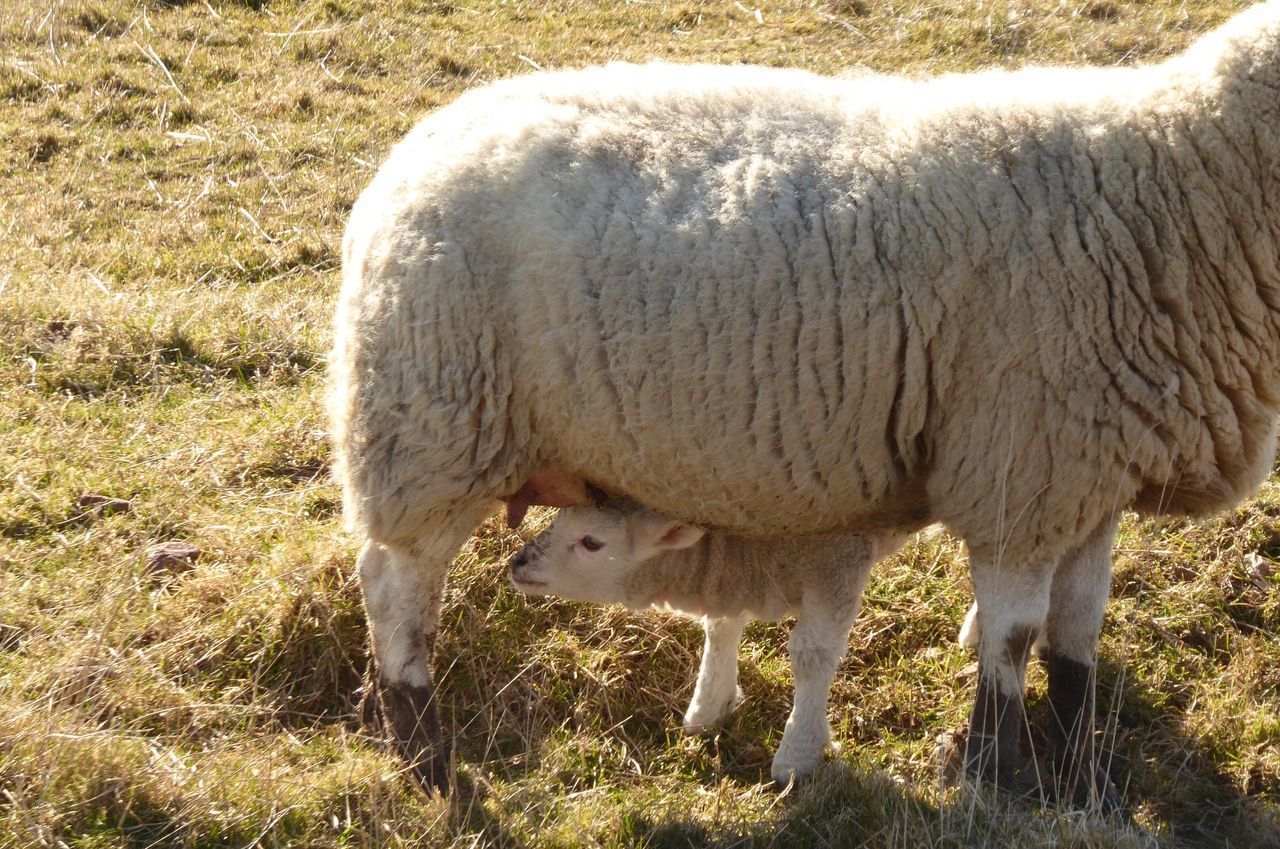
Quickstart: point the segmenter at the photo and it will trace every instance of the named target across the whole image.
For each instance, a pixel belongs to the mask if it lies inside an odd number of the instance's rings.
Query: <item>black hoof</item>
[[[1038,791],[1038,777],[1033,760],[1021,754],[1013,755],[1007,751],[1002,754],[997,753],[997,739],[993,737],[981,737],[970,732],[965,747],[965,775],[972,783],[993,785],[1001,791],[1016,797],[1034,796]]]
[[[428,793],[436,793],[442,796],[448,795],[450,788],[451,753],[449,744],[441,740],[429,750],[424,749],[417,752],[415,759],[411,763],[412,771],[420,786]]]
[[[1130,815],[1117,788],[1102,768],[1094,769],[1092,778],[1085,778],[1074,764],[1065,766],[1059,765],[1043,782],[1047,799],[1057,807],[1097,812],[1107,817],[1118,817],[1126,821],[1130,819]]]
[[[389,730],[393,745],[411,769],[419,784],[429,793],[447,794],[450,786],[451,746],[442,733],[436,709],[434,688],[395,683],[391,684],[384,682],[380,690],[380,700],[385,726]]]

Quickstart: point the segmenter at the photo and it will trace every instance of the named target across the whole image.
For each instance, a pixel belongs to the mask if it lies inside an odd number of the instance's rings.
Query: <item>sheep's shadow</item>
[[[1184,733],[1187,705],[1179,694],[1163,692],[1135,679],[1123,663],[1103,657],[1098,668],[1098,708],[1102,754],[1129,810],[1142,812],[1164,825],[1158,845],[1180,847],[1280,847],[1280,775],[1253,772],[1246,788],[1225,771],[1206,742]],[[729,780],[748,785],[768,781],[771,752],[764,748],[759,716],[751,717],[752,712],[774,713],[772,706],[742,705],[719,732],[702,737],[708,760],[720,769],[698,776],[706,784]],[[906,805],[916,811],[947,819],[954,806],[938,804],[935,792],[916,793],[883,774],[866,773],[861,782],[880,782],[882,802],[887,792],[896,788],[901,798],[888,800],[889,809]],[[1039,758],[1045,757],[1044,729],[1048,727],[1049,705],[1042,692],[1029,695],[1028,709],[1033,749]],[[652,837],[662,846],[665,834],[681,841],[707,830],[694,822],[652,822]],[[833,768],[861,770],[857,745],[852,743],[818,775]],[[802,809],[782,807],[783,818],[774,826],[780,831],[809,828],[799,822],[806,817]],[[1039,807],[1033,800],[1008,800],[1018,809],[1029,811]],[[744,666],[744,685],[753,673]],[[927,729],[930,735],[944,729]]]
[[[752,822],[737,821],[731,816],[710,823],[660,811],[636,811],[627,817],[629,841],[649,847],[679,847],[763,844],[773,847],[802,846],[869,846],[883,844],[884,837],[907,819],[927,830],[956,816],[916,790],[906,787],[879,770],[866,770],[836,758],[826,763],[812,779],[787,789],[767,816]],[[912,827],[906,833],[927,833]]]
[[[1028,835],[1043,842],[1034,845],[1118,845],[1128,830],[1122,822],[1075,816],[1038,815],[1032,804],[987,790],[963,790],[941,796],[932,789],[914,786],[877,769],[838,757],[825,764],[812,779],[787,789],[766,814],[752,821],[739,821],[730,816],[701,821],[660,809],[629,812],[625,818],[628,844],[652,847],[682,847],[764,845],[771,847],[856,846],[910,846],[903,839],[921,841],[914,845],[953,846],[1027,845]]]
[[[1189,697],[1184,693],[1159,691],[1131,674],[1123,664],[1103,656],[1098,665],[1098,722],[1103,731],[1103,758],[1109,758],[1109,772],[1131,808],[1144,807],[1169,826],[1171,845],[1280,847],[1280,774],[1252,774],[1247,788],[1243,788],[1222,768],[1207,742],[1184,732]],[[1047,706],[1042,699],[1033,712],[1033,722],[1047,719]]]
[[[489,790],[481,783],[474,781],[466,770],[458,770],[453,777],[455,781],[448,798],[450,820],[458,830],[480,838],[484,841],[483,845],[500,846],[506,849],[525,849],[530,843],[516,836],[514,832],[503,820],[502,812],[485,802]]]
[[[1222,767],[1210,743],[1185,734],[1183,728],[1188,706],[1181,694],[1143,683],[1119,658],[1103,657],[1098,670],[1098,716],[1104,731],[1102,749],[1110,761],[1110,772],[1130,809],[1161,824],[1158,844],[1176,846],[1280,846],[1275,800],[1280,797],[1280,775],[1257,775],[1245,789]],[[681,757],[681,775],[710,789],[726,781],[747,788],[765,784],[790,701],[790,687],[747,662],[740,667],[741,683],[749,698],[716,730],[686,741],[671,696],[691,689],[692,662],[635,669],[637,677],[668,696],[660,706],[640,692],[602,704],[588,699],[593,717],[598,709],[609,736],[622,739],[630,751],[652,754],[683,744],[691,757]],[[869,766],[859,743],[849,738],[841,755],[825,764],[815,781],[788,791],[763,821],[723,823],[724,834],[673,809],[638,807],[625,816],[629,828],[648,845],[715,845],[731,838],[730,831],[748,831],[771,844],[787,845],[794,834],[813,834],[812,814],[865,822],[898,816],[919,817],[927,830],[945,822],[947,836],[966,829],[971,809],[929,789],[916,790]],[[535,723],[518,733],[510,727],[512,717],[500,712],[470,729],[450,721],[475,711],[473,706],[444,722],[456,732],[454,743],[466,763],[499,762],[516,777],[543,769],[539,741],[552,726]],[[487,805],[475,804],[465,818],[469,826],[495,836],[504,830],[499,813],[483,811]],[[1047,728],[1048,706],[1038,685],[1028,699],[1033,730]],[[848,825],[831,839],[857,845],[864,826]],[[912,726],[929,740],[945,728]],[[697,639],[691,629],[684,639],[692,660]],[[834,792],[827,787],[835,774],[848,786]],[[1024,801],[1011,806],[1025,813],[1038,806]],[[458,782],[466,784],[466,770],[459,770]],[[557,671],[547,669],[548,680],[556,679]],[[460,793],[474,799],[479,790]],[[636,655],[652,657],[653,648]]]

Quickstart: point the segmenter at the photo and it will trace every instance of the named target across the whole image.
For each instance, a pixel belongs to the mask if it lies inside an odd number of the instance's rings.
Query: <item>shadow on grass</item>
[[[1137,845],[1172,847],[1280,847],[1275,812],[1280,783],[1275,775],[1260,775],[1244,789],[1209,742],[1185,734],[1187,701],[1144,684],[1125,664],[1104,657],[1099,667],[1099,721],[1105,731],[1104,755],[1110,758],[1110,771],[1129,808],[1155,823],[1159,833],[1136,837]],[[463,761],[520,782],[550,768],[562,793],[607,786],[611,745],[617,743],[647,762],[645,773],[668,771],[660,762],[679,742],[679,718],[671,708],[692,669],[679,662],[667,670],[641,669],[638,678],[659,677],[656,686],[669,694],[666,705],[656,705],[638,693],[609,704],[579,682],[576,686],[533,663],[521,668],[513,649],[506,691],[528,690],[512,703],[476,708],[446,694],[445,718],[457,734],[455,745]],[[928,833],[932,845],[970,845],[964,835],[989,836],[992,805],[939,804],[931,787],[919,792],[882,772],[862,767],[858,747],[847,741],[844,757],[828,763],[814,782],[791,789],[767,817],[712,823],[677,809],[620,800],[619,837],[623,845],[669,846],[756,845],[897,845],[885,835]],[[770,764],[790,703],[790,689],[764,678],[750,663],[741,668],[743,689],[750,695],[718,732],[702,736],[679,756],[680,777],[710,790],[726,782],[750,788],[768,781]],[[1003,826],[1019,846],[1028,828],[1056,830],[1081,819],[1072,812],[1039,811],[1031,804],[1019,804]],[[500,845],[518,845],[519,835],[505,831],[501,813],[473,803],[463,821]],[[1047,728],[1048,702],[1041,694],[1028,703],[1033,729]],[[1104,846],[1131,844],[1086,836],[1063,845]],[[558,699],[585,707],[578,722]],[[587,741],[567,756],[563,747],[569,739]],[[461,795],[476,801],[484,791],[471,789]],[[556,686],[570,689],[548,700]],[[553,765],[546,758],[561,745]],[[519,710],[532,711],[521,724]],[[381,738],[375,725],[366,732]],[[903,817],[912,822],[902,831]]]
[[[468,589],[469,604],[455,608],[462,620],[476,615],[517,617],[523,628],[498,631],[471,621],[454,622],[445,640],[436,668],[442,673],[442,716],[453,732],[460,760],[512,785],[537,783],[540,772],[558,797],[609,788],[612,774],[636,759],[646,775],[665,775],[713,791],[728,781],[746,791],[768,780],[770,763],[790,705],[790,686],[763,675],[752,663],[740,667],[746,700],[719,731],[692,745],[679,743],[679,717],[696,665],[697,631],[676,626],[635,637],[626,619],[581,618],[573,605],[530,605],[504,595],[493,578]],[[1044,811],[1019,803],[1010,817],[998,813],[999,805],[943,801],[928,787],[919,791],[877,770],[863,768],[860,748],[847,741],[844,757],[827,764],[814,782],[795,788],[764,814],[708,819],[641,793],[615,795],[609,816],[619,816],[616,834],[621,845],[902,845],[903,835],[927,834],[929,846],[964,846],[990,838],[993,828],[1011,836],[1009,846],[1025,845],[1031,831],[1078,846],[1280,847],[1273,816],[1280,783],[1275,776],[1258,776],[1245,791],[1210,742],[1185,735],[1186,701],[1145,685],[1127,664],[1104,658],[1099,671],[1099,709],[1113,776],[1129,806],[1156,826],[1157,834],[1129,834],[1095,823],[1097,841],[1076,812]],[[525,832],[504,830],[502,803],[494,809],[475,803],[463,819],[501,845],[515,845]],[[1029,704],[1034,728],[1046,728],[1047,704],[1041,695]],[[597,648],[609,648],[596,663],[587,662]],[[542,635],[531,651],[529,634]]]
[[[503,814],[490,805],[485,804],[486,789],[474,782],[466,772],[459,770],[454,775],[455,783],[450,795],[451,819],[456,829],[467,834],[475,841],[474,845],[499,846],[505,849],[524,849],[533,845],[518,836],[503,819]]]
[[[1018,849],[1047,846],[1115,847],[1131,845],[1133,833],[1099,820],[1037,812],[1026,805],[984,793],[952,793],[941,804],[933,792],[924,792],[877,770],[834,759],[823,767],[813,779],[786,792],[768,814],[753,821],[735,821],[731,816],[709,824],[684,815],[667,816],[662,811],[636,810],[625,816],[618,844],[660,847],[766,846],[771,847],[865,847],[869,849],[997,846]]]
[[[1276,801],[1280,796],[1280,777],[1260,776],[1247,794],[1222,767],[1209,742],[1184,734],[1187,707],[1183,699],[1156,691],[1127,671],[1124,665],[1104,658],[1099,663],[1098,715],[1105,732],[1104,756],[1110,755],[1110,775],[1131,807],[1144,806],[1167,824],[1171,832],[1167,845],[1193,847],[1280,847],[1280,834],[1276,820]],[[1036,719],[1047,708],[1040,704]]]

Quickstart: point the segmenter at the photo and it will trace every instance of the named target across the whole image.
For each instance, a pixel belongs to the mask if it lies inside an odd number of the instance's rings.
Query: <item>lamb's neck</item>
[[[631,597],[645,605],[665,605],[688,614],[718,616],[733,615],[749,611],[758,613],[768,606],[764,595],[774,584],[764,573],[763,567],[751,554],[749,546],[745,546],[736,538],[721,534],[708,534],[693,546],[660,554],[643,563],[633,574],[629,587]]]

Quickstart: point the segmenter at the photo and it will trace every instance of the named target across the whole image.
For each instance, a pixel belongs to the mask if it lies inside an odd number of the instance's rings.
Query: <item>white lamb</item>
[[[525,593],[558,596],[580,601],[621,604],[638,611],[661,605],[701,621],[705,630],[705,647],[692,700],[684,718],[684,728],[693,733],[721,721],[738,701],[738,648],[744,626],[753,619],[776,620],[794,613],[797,619],[788,643],[795,680],[795,701],[770,772],[779,785],[813,774],[832,738],[827,713],[829,689],[846,650],[849,632],[859,612],[862,595],[873,563],[897,550],[903,540],[899,535],[811,537],[769,541],[712,533],[644,509],[622,498],[570,507],[560,512],[550,527],[509,560],[512,585]]]
[[[915,80],[872,76],[842,81],[791,70],[651,64],[538,74],[481,88],[428,117],[397,147],[355,206],[347,232],[333,369],[333,429],[349,524],[364,542],[358,561],[390,729],[422,780],[443,787],[449,759],[436,718],[430,660],[446,566],[498,497],[516,522],[531,502],[565,506],[581,496],[583,478],[689,523],[764,536],[902,531],[941,521],[967,542],[982,634],[967,770],[1010,787],[1035,779],[1020,748],[1026,654],[1044,627],[1056,763],[1070,799],[1109,796],[1094,753],[1092,680],[1115,522],[1122,509],[1199,514],[1235,505],[1265,477],[1274,453],[1280,369],[1280,2],[1253,8],[1166,63],[1127,69],[1034,69]]]

